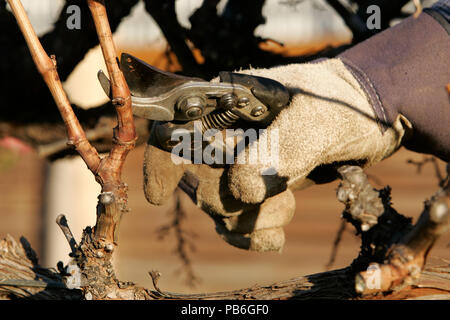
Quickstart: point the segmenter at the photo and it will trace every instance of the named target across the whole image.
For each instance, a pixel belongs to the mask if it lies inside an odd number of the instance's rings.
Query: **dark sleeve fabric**
[[[445,161],[450,162],[450,95],[447,88],[450,83],[450,47],[449,24],[450,0],[445,0],[426,10],[416,18],[410,17],[395,26],[388,29],[349,49],[338,56],[358,80],[365,91],[376,113],[380,127],[383,131],[393,123],[400,113],[409,120],[413,127],[413,134],[402,144],[407,148],[413,151],[435,155]]]
[[[425,9],[425,11],[432,12],[436,12],[440,14],[444,19],[448,23],[446,24],[447,28],[449,26],[450,16],[450,0],[440,0],[432,6],[431,10],[427,9]]]

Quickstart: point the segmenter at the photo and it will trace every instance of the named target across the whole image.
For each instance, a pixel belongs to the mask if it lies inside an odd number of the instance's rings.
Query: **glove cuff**
[[[433,154],[446,161],[450,161],[450,133],[448,126],[450,115],[450,101],[446,87],[449,81],[448,64],[450,60],[450,47],[448,22],[443,15],[434,10],[428,9],[418,17],[410,17],[398,24],[349,49],[338,56],[361,85],[368,97],[383,131],[392,126],[400,114],[409,119],[414,129],[413,136],[407,141],[403,142],[404,146],[413,151]],[[448,1],[440,3],[440,13],[450,12]]]

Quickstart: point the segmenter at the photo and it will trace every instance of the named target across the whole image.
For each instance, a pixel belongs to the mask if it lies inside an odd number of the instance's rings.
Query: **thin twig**
[[[420,161],[413,160],[411,159],[407,160],[407,163],[415,165],[417,168],[417,174],[421,173],[423,167],[428,163],[432,163],[435,172],[435,176],[438,180],[438,184],[441,188],[445,188],[445,185],[449,183],[448,182],[450,174],[449,172],[443,174],[439,165],[439,162],[436,157],[422,157],[424,158]],[[448,163],[447,166],[448,168]]]
[[[66,149],[71,146],[67,144],[67,139],[61,139],[54,142],[39,146],[37,149],[37,152],[40,157],[45,158],[49,157]],[[111,128],[107,127],[94,128],[85,132],[87,140],[92,142],[99,139],[109,137],[111,134]]]
[[[76,252],[78,245],[68,225],[65,215],[61,214],[57,216],[56,221],[56,222],[61,229],[71,249],[73,255]]]
[[[193,288],[200,279],[194,273],[191,260],[187,251],[194,251],[195,247],[190,238],[196,236],[196,234],[184,230],[182,223],[186,218],[186,213],[182,208],[179,190],[176,193],[175,208],[173,211],[173,219],[167,224],[160,227],[156,232],[159,239],[163,239],[173,230],[177,243],[174,253],[180,258],[182,265],[174,272],[178,273],[182,272],[186,274],[186,284]]]
[[[325,267],[326,272],[327,271],[331,270],[331,269],[334,264],[336,258],[339,245],[342,239],[342,236],[346,228],[346,223],[347,223],[343,218],[341,222],[341,223],[336,235],[335,239],[333,243],[332,252],[331,252],[329,260]]]

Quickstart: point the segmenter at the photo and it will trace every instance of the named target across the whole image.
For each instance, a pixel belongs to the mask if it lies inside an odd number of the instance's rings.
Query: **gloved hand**
[[[284,244],[284,232],[282,227],[290,222],[295,210],[295,201],[291,191],[286,190],[266,200],[261,204],[248,204],[234,198],[228,187],[227,178],[229,167],[214,167],[204,164],[188,164],[182,163],[174,164],[171,153],[160,148],[156,139],[155,127],[159,124],[155,123],[145,150],[144,167],[144,192],[148,201],[155,205],[162,205],[170,198],[177,186],[186,192],[193,202],[209,215],[215,221],[217,233],[227,242],[239,248],[257,251],[280,251]]]
[[[274,79],[286,86],[291,96],[290,103],[267,128],[269,154],[271,131],[278,130],[279,141],[278,148],[279,164],[275,175],[261,175],[271,164],[236,164],[219,168],[201,164],[174,164],[170,153],[158,148],[153,133],[145,152],[144,175],[144,191],[149,202],[158,205],[163,204],[171,195],[179,183],[181,188],[188,193],[194,202],[214,219],[217,231],[228,243],[241,248],[259,251],[280,251],[284,243],[283,227],[290,221],[295,210],[295,202],[292,191],[305,187],[313,183],[326,181],[332,171],[328,170],[333,164],[355,162],[363,166],[369,166],[387,157],[398,149],[410,126],[409,120],[401,116],[383,134],[380,128],[368,98],[356,80],[339,59],[331,59],[309,64],[295,64],[268,69],[247,70],[243,73]],[[252,143],[244,152],[250,152],[258,146]]]

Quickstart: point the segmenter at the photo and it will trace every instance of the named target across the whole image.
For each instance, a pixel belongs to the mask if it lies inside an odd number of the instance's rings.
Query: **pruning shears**
[[[200,78],[188,77],[160,70],[129,54],[123,53],[120,60],[120,67],[130,88],[133,112],[136,116],[159,121],[172,131],[178,127],[188,127],[193,120],[202,120],[203,129],[223,129],[231,127],[238,119],[263,124],[267,124],[288,104],[290,97],[286,88],[280,83],[272,79],[231,72],[220,72],[218,81],[211,82]],[[106,94],[110,97],[110,82],[103,72],[99,71],[98,78]]]

